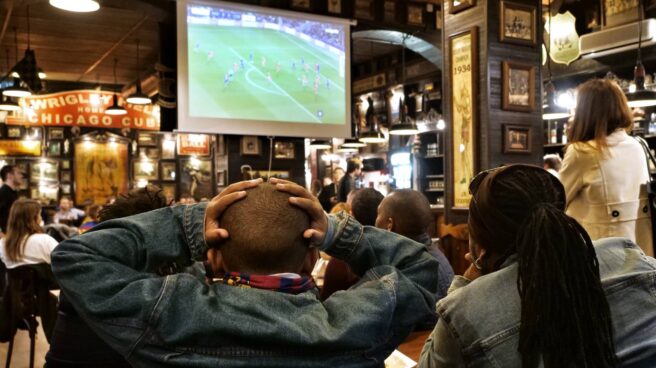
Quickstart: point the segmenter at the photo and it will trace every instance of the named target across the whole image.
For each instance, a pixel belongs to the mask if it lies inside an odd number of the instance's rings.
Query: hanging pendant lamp
[[[325,140],[320,140],[316,139],[311,141],[310,146],[313,149],[327,150],[332,148],[332,144],[329,141]]]
[[[630,92],[626,94],[629,107],[647,107],[656,105],[656,91],[645,89],[645,78],[646,72],[641,59],[641,50],[643,18],[643,9],[642,0],[639,0],[639,12],[640,16],[638,25],[639,33],[637,61],[634,70],[634,81],[636,88],[634,92]]]
[[[400,117],[399,123],[392,125],[389,130],[389,135],[414,135],[420,133],[416,126],[414,122],[411,118],[407,116],[406,110],[406,106],[404,103],[404,99],[400,99],[399,107],[399,111]],[[402,83],[405,88],[406,76],[405,53],[406,46],[405,41],[412,35],[404,34],[402,41]]]
[[[20,106],[9,97],[5,96],[1,96],[0,106],[0,110],[5,111],[16,111],[21,109]],[[7,48],[6,53],[6,67],[9,72],[9,51]],[[7,79],[7,77],[5,77],[1,80],[3,81]]]
[[[116,92],[115,90],[113,97],[113,102],[112,106],[111,106],[105,110],[105,114],[112,115],[123,115],[127,114],[127,110],[118,104],[118,97]],[[114,82],[115,86],[117,84],[116,71],[118,60],[114,58],[113,76],[114,74]]]
[[[548,81],[544,88],[546,93],[546,100],[543,106],[542,115],[543,120],[553,120],[567,118],[571,115],[568,109],[561,106],[556,103],[556,88],[552,81],[550,48],[552,33],[551,8],[551,4],[550,2],[548,8],[549,40],[547,48],[547,63]]]
[[[139,70],[140,65],[139,60],[139,40],[136,40],[136,44],[137,48],[136,52],[137,68],[137,73],[136,92],[130,95],[126,100],[127,102],[131,104],[144,105],[151,104],[151,98],[145,95],[142,91],[140,75]]]
[[[68,11],[75,12],[90,12],[97,11],[100,7],[99,2],[94,0],[49,0],[50,5],[57,8]]]
[[[367,109],[365,117],[367,125],[369,128],[369,130],[360,134],[359,137],[359,141],[366,144],[372,144],[385,143],[387,140],[384,135],[380,131],[377,122],[377,120],[374,116],[373,100],[370,95],[367,99],[369,105]]]
[[[21,80],[15,76],[13,79],[13,85],[7,88],[3,92],[4,96],[21,98],[30,96],[32,93],[26,88],[21,85]],[[17,31],[14,26],[14,37],[15,51],[15,55],[16,61],[18,54]],[[13,75],[13,71],[9,74]]]

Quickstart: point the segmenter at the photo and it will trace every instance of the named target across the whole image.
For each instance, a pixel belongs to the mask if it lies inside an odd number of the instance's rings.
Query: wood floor
[[[30,341],[27,331],[19,330],[15,337],[11,368],[25,368],[29,367],[29,359]],[[45,360],[45,356],[49,348],[49,346],[41,328],[41,323],[39,320],[39,326],[37,329],[37,337],[35,345],[35,360],[34,367],[43,367]],[[0,367],[4,367],[6,363],[8,343],[0,343]]]

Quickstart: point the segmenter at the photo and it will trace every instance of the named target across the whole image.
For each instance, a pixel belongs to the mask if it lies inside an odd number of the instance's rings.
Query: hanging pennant
[[[575,24],[577,19],[568,11],[562,14],[560,13],[545,22],[545,30],[549,35],[549,40],[550,44],[549,51],[549,55],[554,62],[568,65],[573,61],[580,57],[580,48],[579,35],[577,34]]]

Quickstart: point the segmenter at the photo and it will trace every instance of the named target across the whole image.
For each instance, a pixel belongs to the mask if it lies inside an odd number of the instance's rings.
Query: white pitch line
[[[275,82],[271,79],[271,83],[280,91],[285,95],[288,97],[315,120],[319,123],[323,122],[319,119],[311,112],[305,107],[301,104],[282,88]],[[234,54],[241,59],[243,59],[243,58],[237,51],[230,47],[230,51]],[[255,69],[260,75],[266,79],[267,79],[263,72],[256,68]]]
[[[282,34],[302,48],[306,51],[311,54],[315,57],[320,60],[324,59],[323,58],[319,56],[317,56],[317,54],[311,50],[307,49],[304,45],[298,43],[296,39],[294,37],[283,32]],[[338,89],[342,92],[344,92],[344,89],[340,87],[340,85],[331,79],[326,76],[323,76],[327,79],[330,80],[332,84],[331,86],[333,86]],[[331,65],[329,64],[328,64],[331,68],[338,72],[339,72],[339,70]]]

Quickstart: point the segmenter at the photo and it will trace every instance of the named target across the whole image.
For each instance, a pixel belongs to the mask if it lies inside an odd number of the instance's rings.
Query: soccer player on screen
[[[207,56],[207,60],[208,62],[212,60],[211,59],[214,57],[214,53],[211,49],[209,52],[208,50]]]
[[[295,71],[296,69],[296,65],[295,61],[292,61],[291,66],[292,67],[292,71]]]
[[[250,63],[253,63],[253,54],[251,51],[249,54],[249,59]]]
[[[265,56],[262,56],[261,61],[261,65],[263,68],[266,67],[267,60]]]
[[[280,68],[280,63],[278,62],[276,62],[275,67],[276,74],[277,74],[280,72],[281,66]]]
[[[239,70],[239,67],[237,63],[235,61],[233,64],[233,69],[235,73]]]
[[[227,72],[224,76],[224,81],[223,79],[224,87],[224,88],[228,86],[230,82],[230,78]]]
[[[315,69],[317,73],[320,73],[320,64],[318,63],[315,64]]]
[[[243,59],[244,58],[240,58],[240,65],[242,69],[245,69],[245,63]]]
[[[201,48],[200,42],[196,42],[194,49],[194,53],[195,51],[196,53],[200,51],[200,46]]]

